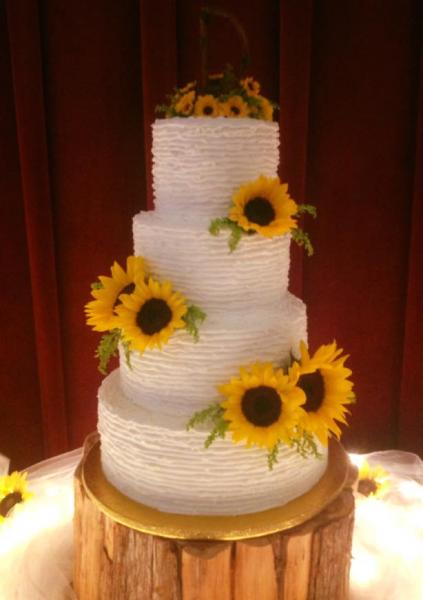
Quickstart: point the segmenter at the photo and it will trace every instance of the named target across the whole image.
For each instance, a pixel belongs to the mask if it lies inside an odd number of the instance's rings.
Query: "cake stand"
[[[101,469],[98,434],[92,434],[85,442],[83,459],[75,475],[75,555],[74,588],[79,600],[305,600],[347,600],[354,510],[353,484],[355,473],[342,446],[332,439],[329,447],[328,468],[318,484],[307,493],[283,506],[254,514],[235,516],[188,516],[164,513],[135,502],[122,494],[107,481]]]

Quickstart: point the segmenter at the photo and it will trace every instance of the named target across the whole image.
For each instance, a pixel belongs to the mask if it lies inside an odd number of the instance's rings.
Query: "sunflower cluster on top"
[[[166,281],[162,282],[149,274],[143,257],[129,256],[126,263],[126,272],[116,261],[111,268],[111,277],[99,276],[98,281],[92,284],[91,294],[94,299],[87,303],[85,307],[87,322],[95,331],[107,332],[100,341],[96,354],[99,359],[99,370],[105,375],[110,358],[116,354],[120,342],[125,350],[127,361],[130,367],[130,353],[134,350],[142,353],[148,348],[162,348],[177,329],[185,328],[197,341],[198,337],[198,324],[205,320],[206,315],[197,306],[188,304],[187,300],[181,293],[174,291],[170,282]]]
[[[271,121],[277,105],[260,94],[260,84],[251,77],[240,79],[236,76],[232,68],[228,67],[221,73],[209,74],[205,86],[201,87],[196,81],[189,83],[181,88],[175,88],[173,94],[169,95],[167,104],[161,104],[156,107],[156,112],[163,114],[168,118],[173,117],[218,117],[241,118],[246,117]]]
[[[297,244],[304,247],[309,255],[313,254],[313,247],[308,235],[298,225],[298,219],[302,213],[308,213],[316,218],[316,208],[309,204],[298,204],[289,196],[287,183],[281,183],[278,177],[272,178],[261,175],[257,179],[241,185],[232,196],[232,204],[226,217],[213,219],[208,230],[213,235],[218,235],[224,228],[231,232],[228,242],[231,252],[235,249],[243,236],[257,233],[265,237],[270,238],[283,235],[289,232],[291,236]]]
[[[8,475],[0,476],[0,524],[11,514],[14,507],[19,504],[26,501],[32,497],[32,493],[28,489],[26,478],[26,473],[21,473],[16,471]]]
[[[326,447],[331,436],[340,437],[341,431],[337,422],[346,424],[347,405],[355,401],[352,382],[348,379],[352,373],[344,364],[347,358],[336,344],[323,345],[311,356],[305,342],[300,343],[301,359],[295,361],[285,370],[270,363],[257,362],[245,368],[241,366],[239,376],[218,387],[218,392],[226,398],[222,401],[194,414],[187,425],[188,429],[206,422],[212,423],[212,430],[205,443],[206,448],[219,437],[223,437],[230,431],[233,443],[244,442],[248,447],[255,445],[267,449],[269,469],[273,467],[281,444],[293,447],[303,456],[319,455],[315,437]]]

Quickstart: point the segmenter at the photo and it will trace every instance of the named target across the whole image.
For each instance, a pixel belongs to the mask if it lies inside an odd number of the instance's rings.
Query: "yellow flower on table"
[[[260,85],[258,81],[254,80],[254,78],[250,76],[251,77],[247,77],[240,82],[242,86],[247,93],[248,95],[257,97],[259,95],[260,91]]]
[[[228,430],[231,431],[234,442],[244,441],[248,446],[255,445],[271,449],[281,441],[289,445],[291,440],[296,437],[296,428],[302,413],[300,406],[304,401],[304,394],[296,385],[295,377],[283,373],[282,369],[274,368],[271,363],[262,363],[258,362],[247,368],[241,368],[239,377],[231,379],[230,383],[219,386],[219,392],[226,396],[226,400],[222,401],[221,405],[224,410],[223,419],[229,423]]]
[[[236,191],[232,198],[233,206],[228,215],[231,220],[237,223],[246,231],[255,231],[266,237],[272,237],[284,234],[297,227],[297,222],[294,217],[298,211],[298,207],[294,200],[289,197],[287,184],[282,184],[279,179],[261,176],[257,179],[243,185]]]
[[[198,117],[215,117],[219,116],[219,109],[220,111],[219,103],[214,96],[210,95],[202,95],[197,98],[194,108],[194,115]]]
[[[195,96],[196,95],[194,89],[184,94],[178,101],[175,106],[175,111],[179,114],[185,116],[190,116],[192,113],[194,108]]]
[[[0,523],[7,517],[14,506],[31,498],[33,494],[28,491],[28,485],[26,479],[26,473],[21,473],[16,471],[8,475],[0,477]]]
[[[146,270],[145,260],[141,257],[131,256],[127,258],[126,267],[126,272],[116,261],[111,268],[111,277],[103,276],[99,276],[99,287],[92,290],[91,294],[95,299],[86,304],[85,311],[87,318],[87,324],[91,326],[95,331],[109,331],[115,328],[116,309],[121,302],[120,297],[121,294],[129,294],[134,291],[137,283],[144,281]]]
[[[225,102],[220,102],[220,114],[225,117],[240,118],[249,116],[249,107],[240,95],[236,95],[231,97]]]
[[[295,361],[289,370],[290,375],[298,379],[297,385],[304,392],[306,400],[302,407],[304,413],[299,425],[301,429],[310,434],[315,434],[322,444],[327,446],[329,437],[334,435],[339,439],[341,431],[337,423],[347,424],[345,415],[349,412],[346,406],[354,401],[353,384],[349,379],[353,371],[344,366],[348,355],[341,356],[343,349],[337,348],[336,341],[328,345],[323,345],[311,356],[305,343],[301,342],[300,346],[301,358],[299,362]]]
[[[383,467],[379,465],[372,467],[365,459],[359,468],[358,483],[357,489],[360,494],[367,496],[383,497],[390,488],[390,477],[387,471]]]
[[[176,329],[183,328],[187,325],[183,319],[188,310],[185,297],[178,292],[173,291],[172,286],[169,282],[160,283],[150,277],[147,283],[140,283],[133,294],[121,296],[122,303],[116,309],[117,314],[116,327],[122,330],[123,339],[129,344],[131,350],[137,350],[142,353],[148,348],[162,347],[169,339]]]

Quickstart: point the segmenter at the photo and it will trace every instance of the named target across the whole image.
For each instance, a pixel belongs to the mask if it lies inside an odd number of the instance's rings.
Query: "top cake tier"
[[[211,218],[225,216],[230,205],[232,195],[239,186],[262,175],[273,177],[277,175],[279,160],[279,123],[248,118],[230,119],[222,117],[212,118],[189,118],[158,119],[153,125],[153,184],[155,195],[155,206],[157,213],[176,221],[195,220],[209,222]]]

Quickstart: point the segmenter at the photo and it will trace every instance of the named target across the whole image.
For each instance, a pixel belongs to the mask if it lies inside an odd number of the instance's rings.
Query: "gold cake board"
[[[347,454],[339,442],[333,439],[329,442],[328,462],[327,469],[317,484],[305,494],[279,507],[259,512],[235,516],[205,516],[165,513],[130,499],[108,482],[102,470],[100,456],[100,441],[96,442],[87,452],[82,462],[82,481],[87,494],[98,509],[114,521],[134,530],[165,538],[181,540],[238,540],[256,538],[288,530],[305,522],[318,514],[338,496],[346,484],[350,464]]]

